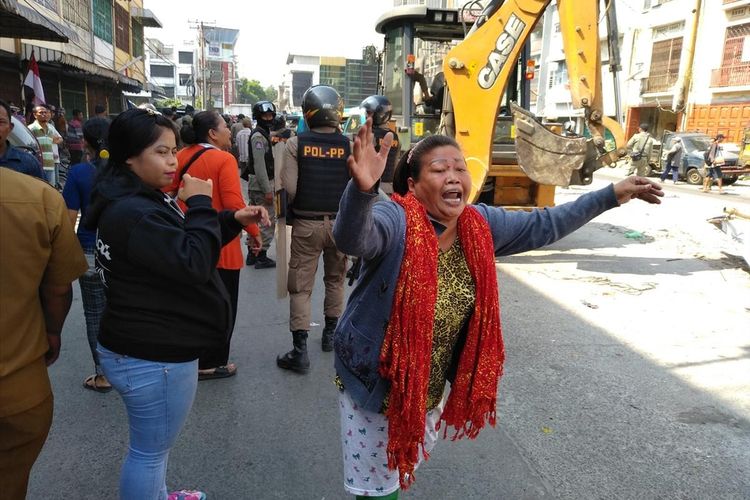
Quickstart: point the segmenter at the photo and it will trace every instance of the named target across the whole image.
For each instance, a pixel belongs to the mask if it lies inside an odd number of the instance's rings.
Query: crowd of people
[[[21,124],[26,125],[35,138],[39,145],[42,170],[42,178],[61,191],[67,179],[68,168],[82,162],[84,153],[83,140],[83,112],[78,109],[72,109],[70,121],[66,117],[66,112],[65,108],[44,104],[39,104],[32,106],[29,115],[25,117],[20,108],[11,103],[7,103],[10,115],[16,118]],[[95,117],[106,117],[106,112],[103,105],[96,105],[94,111]]]
[[[336,375],[330,389],[339,393],[344,490],[358,497],[395,498],[415,480],[415,471],[435,446],[439,426],[452,427],[452,438],[475,437],[486,424],[494,425],[497,388],[504,360],[495,259],[553,243],[600,214],[636,198],[655,204],[663,194],[658,184],[636,175],[553,208],[519,212],[468,203],[471,179],[457,141],[445,136],[429,136],[401,153],[390,126],[392,105],[381,95],[362,102],[369,119],[352,139],[341,133],[343,102],[335,88],[314,85],[302,97],[306,131],[295,135],[280,118],[273,103],[262,101],[253,106],[252,117],[233,120],[214,111],[191,111],[180,118],[147,105],[108,118],[75,116],[68,124],[68,148],[80,161],[68,169],[61,195],[55,188],[55,132],[44,106],[35,108],[35,135],[49,139],[42,158],[34,180],[28,154],[6,145],[12,111],[0,100],[0,167],[0,197],[2,302],[0,368],[0,490],[8,500],[24,499],[30,471],[45,441],[52,418],[52,395],[46,368],[58,358],[63,324],[71,304],[73,280],[79,282],[94,371],[82,384],[95,392],[118,392],[127,410],[130,437],[120,475],[119,498],[143,500],[200,500],[206,496],[198,490],[167,490],[167,460],[191,409],[199,380],[233,377],[239,368],[230,358],[230,344],[237,314],[240,273],[245,266],[261,269],[277,265],[267,254],[273,235],[275,198],[287,200],[284,209],[292,234],[287,282],[292,349],[276,357],[278,368],[307,374],[312,294],[321,254],[325,293],[320,348],[331,353]],[[357,258],[357,280],[346,304],[344,286],[349,257]]]

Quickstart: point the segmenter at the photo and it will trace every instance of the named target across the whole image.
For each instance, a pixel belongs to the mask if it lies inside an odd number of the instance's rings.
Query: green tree
[[[272,102],[276,101],[278,97],[278,92],[276,88],[272,86],[268,86],[265,90],[265,95],[266,95],[265,99]]]
[[[262,100],[267,100],[266,92],[265,91],[258,80],[249,80],[246,78],[241,78],[237,87],[237,90],[239,99],[239,103],[246,104],[253,104]]]
[[[155,104],[157,108],[168,108],[173,106],[178,107],[182,106],[182,102],[180,100],[176,99],[163,99],[161,100],[156,100]]]

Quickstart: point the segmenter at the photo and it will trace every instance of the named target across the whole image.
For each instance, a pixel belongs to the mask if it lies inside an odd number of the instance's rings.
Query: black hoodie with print
[[[145,186],[133,173],[102,179],[93,197],[86,224],[97,228],[96,257],[97,269],[106,287],[107,304],[101,323],[99,343],[113,352],[151,361],[182,362],[198,358],[203,350],[223,345],[233,327],[229,297],[216,269],[222,246],[236,237],[242,229],[231,211],[216,212],[212,207],[210,196],[196,195],[187,200],[188,209],[183,215],[175,203],[159,191]]]

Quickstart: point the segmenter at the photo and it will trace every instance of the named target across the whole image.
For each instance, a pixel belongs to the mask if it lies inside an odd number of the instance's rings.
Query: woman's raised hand
[[[393,139],[393,134],[386,134],[386,138],[382,142],[380,146],[380,150],[376,153],[374,138],[372,131],[372,121],[369,117],[360,129],[354,139],[354,145],[352,154],[348,158],[347,162],[352,179],[359,190],[365,192],[370,192],[382,175],[385,168],[387,158]]]
[[[184,202],[191,197],[197,195],[204,195],[212,197],[213,188],[212,187],[212,179],[205,180],[193,177],[186,173],[183,178],[183,182],[178,192],[178,198]]]

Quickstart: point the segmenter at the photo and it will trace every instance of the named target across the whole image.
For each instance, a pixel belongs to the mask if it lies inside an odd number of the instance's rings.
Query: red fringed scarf
[[[386,415],[389,423],[387,452],[389,469],[398,469],[401,488],[406,489],[414,481],[413,472],[421,449],[426,460],[429,454],[423,451],[428,383],[430,370],[434,318],[438,279],[437,274],[438,240],[424,207],[411,193],[403,197],[394,194],[392,199],[404,208],[406,215],[406,247],[394,295],[391,315],[380,354],[380,374],[392,383]],[[495,426],[497,384],[502,372],[504,350],[500,324],[499,302],[492,235],[486,221],[472,206],[467,206],[458,219],[458,235],[475,287],[475,306],[469,322],[466,342],[459,360],[456,376],[438,427],[445,421],[446,427],[453,426],[456,431],[452,439],[475,438],[487,422]]]

